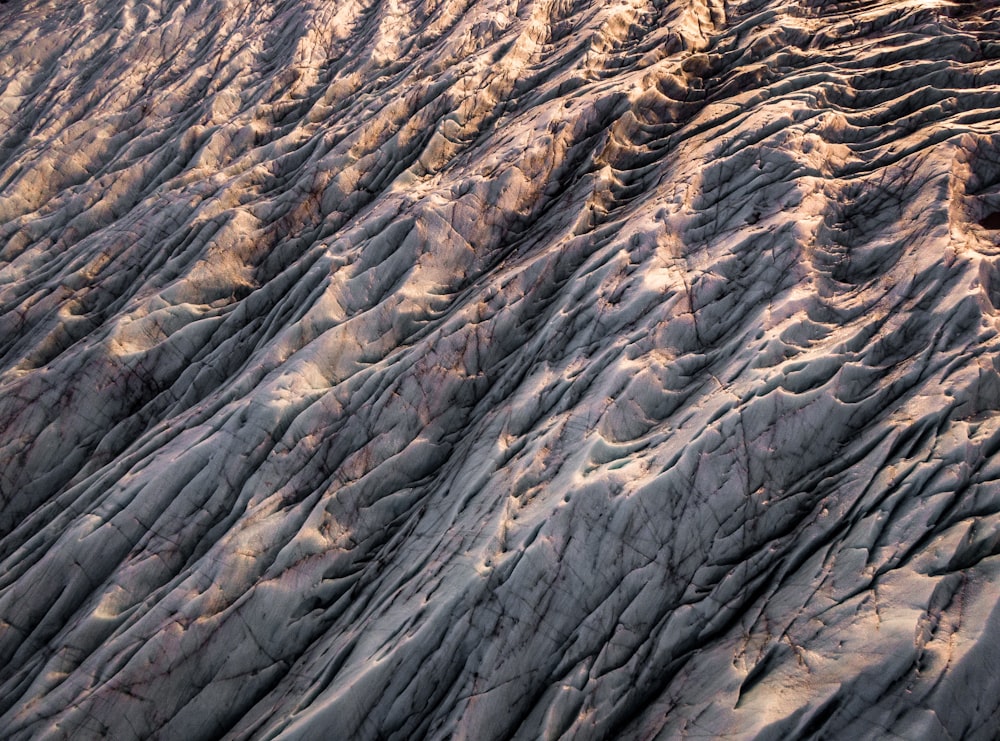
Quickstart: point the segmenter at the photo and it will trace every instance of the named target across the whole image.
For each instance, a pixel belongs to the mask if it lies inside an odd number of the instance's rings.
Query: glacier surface
[[[1000,729],[1000,8],[991,0],[669,0],[10,0],[0,6],[0,732],[6,739],[601,739],[874,737],[995,739]]]

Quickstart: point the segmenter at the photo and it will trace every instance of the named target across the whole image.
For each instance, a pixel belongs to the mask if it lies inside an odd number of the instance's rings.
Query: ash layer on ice
[[[579,739],[875,737],[994,739],[1000,723],[1000,336],[1000,11],[994,2],[750,0],[343,0],[12,0],[0,7],[0,732],[5,739]]]

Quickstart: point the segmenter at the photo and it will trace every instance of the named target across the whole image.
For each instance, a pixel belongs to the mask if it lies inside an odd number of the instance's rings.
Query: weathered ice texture
[[[10,0],[0,7],[0,734],[5,739],[668,739],[685,737],[995,739],[1000,727],[1000,10],[993,1],[614,0]]]

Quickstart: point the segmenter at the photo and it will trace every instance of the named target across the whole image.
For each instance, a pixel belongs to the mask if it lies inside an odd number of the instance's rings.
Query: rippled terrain
[[[990,2],[760,0],[239,0],[11,0],[0,6],[0,736],[10,739],[670,739],[683,737],[994,739],[1000,722],[1000,4]]]

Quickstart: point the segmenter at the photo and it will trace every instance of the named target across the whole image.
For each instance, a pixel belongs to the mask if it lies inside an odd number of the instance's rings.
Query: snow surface
[[[885,737],[994,739],[1000,732],[1000,13],[995,1],[683,0],[8,0],[0,9],[0,730],[4,739],[515,739]]]

